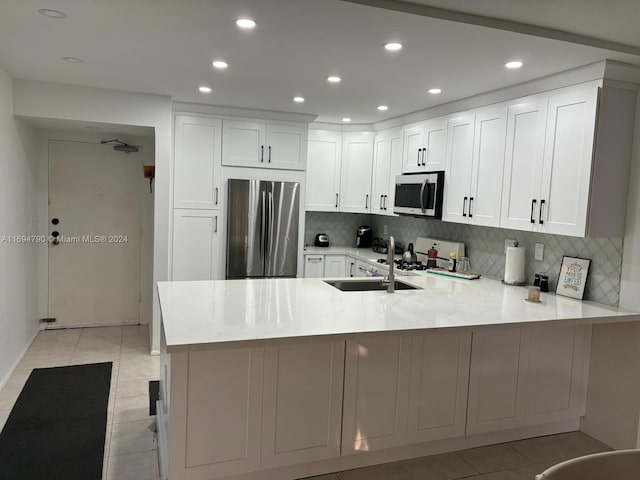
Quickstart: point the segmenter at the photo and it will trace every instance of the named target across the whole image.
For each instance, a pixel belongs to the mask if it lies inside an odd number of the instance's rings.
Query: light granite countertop
[[[345,335],[369,332],[391,332],[443,328],[470,327],[557,321],[592,323],[639,321],[640,314],[600,304],[543,293],[541,304],[526,303],[527,287],[506,286],[492,279],[465,280],[438,276],[424,272],[415,272],[401,279],[421,289],[400,291],[390,294],[385,291],[343,292],[319,279],[264,279],[174,282],[159,282],[158,287],[166,344],[169,349],[185,345],[213,344],[334,335]]]

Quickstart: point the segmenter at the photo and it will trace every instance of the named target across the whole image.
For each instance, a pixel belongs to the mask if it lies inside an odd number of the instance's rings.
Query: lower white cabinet
[[[482,433],[569,420],[579,418],[585,412],[587,376],[591,326],[540,325],[536,326],[504,326],[473,331],[473,336],[469,388],[466,434]]]
[[[343,277],[347,276],[346,271],[346,256],[342,255],[326,254],[324,261],[324,277],[330,278],[337,277]]]
[[[304,275],[305,278],[324,278],[324,255],[304,255],[305,260]]]
[[[550,326],[532,327],[531,332],[526,417],[526,425],[532,425],[567,420],[583,416],[586,409],[586,393],[591,337],[591,326],[559,326]]]
[[[211,210],[174,209],[172,260],[172,280],[214,280],[219,278],[219,266],[220,258],[219,249],[219,212]]]
[[[471,331],[447,330],[414,335],[412,338],[410,386],[408,408],[407,435],[407,443],[416,443],[452,437],[463,436],[465,432],[470,355],[471,351]]]
[[[527,328],[516,326],[512,327],[502,326],[498,328],[490,328],[473,331],[472,353],[470,371],[467,422],[466,434],[482,433],[520,427],[524,425],[526,401],[527,375],[526,365],[529,353],[529,332]]]
[[[338,457],[340,453],[342,413],[344,341],[321,341],[311,340],[279,345],[265,348],[261,468],[265,469]]]
[[[360,336],[356,339],[347,341],[345,368],[342,439],[342,454],[350,454],[394,447],[406,444],[406,418],[409,389],[409,375],[411,338],[406,336],[390,334]]]

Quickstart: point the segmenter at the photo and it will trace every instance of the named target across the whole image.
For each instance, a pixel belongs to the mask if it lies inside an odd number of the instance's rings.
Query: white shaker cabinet
[[[578,326],[555,325],[551,326],[532,326],[530,354],[528,365],[528,387],[526,417],[526,425],[532,425],[571,420],[584,415],[586,408],[586,395],[591,335],[591,326],[586,325]]]
[[[575,91],[561,92],[550,97],[548,103],[541,190],[536,198],[538,203],[534,218],[539,231],[547,233],[578,236],[585,236],[587,225],[592,161],[595,129],[596,125],[597,88],[590,88]]]
[[[450,331],[437,331],[413,335],[412,340],[412,353],[407,428],[407,443],[417,443],[465,435],[469,365],[471,350],[471,332],[466,330],[452,330]]]
[[[324,258],[324,277],[329,278],[343,277],[347,276],[346,259],[346,255],[332,254],[327,254]]]
[[[443,220],[447,221],[467,223],[470,204],[470,197],[474,139],[474,120],[476,116],[472,113],[457,115],[449,120],[447,129],[448,135],[446,152],[445,196],[443,208]]]
[[[401,130],[388,130],[376,134],[374,142],[373,174],[371,188],[371,213],[382,215],[394,215],[393,211],[395,194],[395,177],[401,173],[402,165],[402,145],[403,139]]]
[[[176,115],[174,127],[175,143],[173,175],[174,188],[173,193],[173,208],[200,209],[220,209],[221,153],[222,121],[214,118]]]
[[[406,419],[409,384],[410,352],[411,337],[392,334],[382,335],[363,335],[347,342],[345,366],[342,442],[342,455],[378,450],[402,445],[406,443]]]
[[[220,262],[224,260],[220,259],[219,219],[219,213],[214,210],[200,210],[174,209],[172,253],[172,280],[219,280]]]
[[[374,136],[372,132],[360,132],[358,133],[347,133],[343,134],[339,209],[343,212],[360,213],[369,213],[371,208],[371,184],[373,161],[373,144]]]
[[[444,170],[446,163],[445,157],[447,137],[447,117],[439,117],[405,127],[403,136],[404,138],[402,169],[403,173],[411,173]]]
[[[342,150],[342,134],[338,132],[309,130],[306,191],[306,211],[338,211],[339,204],[340,182]]]
[[[547,96],[539,95],[525,99],[509,107],[508,112],[505,164],[500,227],[505,228],[529,231],[534,230],[541,184],[544,154],[547,111]]]
[[[472,352],[471,357],[466,434],[473,434],[491,432],[521,427],[525,424],[527,385],[527,370],[526,366],[530,353],[529,330],[525,327],[517,327],[502,326],[498,328],[489,328],[473,331]]]
[[[500,223],[500,218],[502,195],[507,119],[507,108],[505,104],[480,109],[476,111],[473,156],[473,164],[471,176],[471,187],[468,211],[468,222],[471,224],[497,227]]]
[[[304,268],[304,278],[324,278],[324,263],[325,257],[323,255],[308,254],[304,256],[305,261]]]
[[[232,166],[302,170],[306,169],[307,143],[307,125],[265,122],[266,121],[223,120],[223,137],[222,164]]]
[[[341,436],[344,352],[345,341],[320,341],[312,340],[265,347],[264,370],[263,415],[261,458],[261,469],[265,469],[339,457]]]

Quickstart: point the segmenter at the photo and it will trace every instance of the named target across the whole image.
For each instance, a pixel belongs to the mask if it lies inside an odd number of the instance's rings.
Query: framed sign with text
[[[563,256],[560,272],[557,283],[556,294],[578,299],[582,300],[585,288],[591,260],[577,257]]]

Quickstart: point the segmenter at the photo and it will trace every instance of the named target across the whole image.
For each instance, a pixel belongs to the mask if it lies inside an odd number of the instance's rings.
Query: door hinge
[[[45,324],[44,323],[48,324],[57,322],[57,319],[55,318],[43,318],[39,320],[40,325],[41,324]]]

